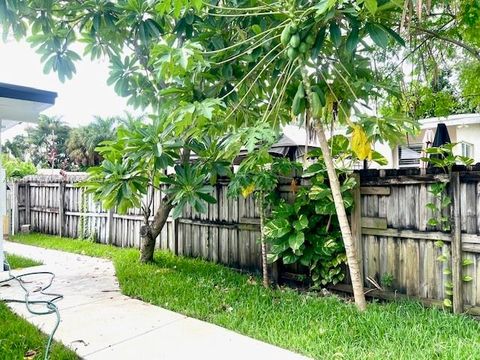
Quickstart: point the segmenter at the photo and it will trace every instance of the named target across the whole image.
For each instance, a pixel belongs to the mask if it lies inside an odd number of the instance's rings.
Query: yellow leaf
[[[245,198],[247,197],[254,192],[255,188],[255,184],[251,183],[253,184],[251,184],[244,188],[242,188],[241,192],[243,197]]]
[[[372,153],[371,144],[363,128],[359,125],[353,125],[353,130],[352,134],[351,145],[352,149],[359,159],[363,160],[367,158],[371,161]]]

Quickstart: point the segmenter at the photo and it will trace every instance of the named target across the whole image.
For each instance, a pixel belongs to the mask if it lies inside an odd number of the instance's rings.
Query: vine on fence
[[[443,232],[451,231],[451,215],[444,215],[445,210],[449,208],[452,203],[452,199],[447,192],[447,186],[450,182],[438,182],[431,185],[429,191],[433,196],[436,201],[426,204],[427,208],[432,211],[432,217],[428,219],[427,225],[434,227],[439,227]],[[434,167],[442,169],[446,173],[451,175],[454,164],[459,164],[469,166],[473,164],[474,160],[465,156],[455,155],[453,150],[457,143],[453,143],[427,149],[426,152],[430,157],[421,158]],[[452,275],[452,269],[447,266],[443,271],[445,278],[444,287],[446,296],[443,301],[443,305],[448,308],[452,307],[453,288]],[[445,264],[452,263],[445,250],[445,243],[439,240],[434,243],[437,248],[442,249],[442,254],[437,257],[437,261]],[[462,266],[468,266],[473,264],[473,261],[469,259],[462,259]],[[461,279],[465,282],[472,281],[472,276],[466,275]]]
[[[84,190],[84,188],[80,188],[81,193],[80,206],[80,215],[78,225],[78,229],[79,239],[94,242],[96,241],[96,231],[90,231],[89,229],[87,216],[85,215],[88,211],[88,194]]]

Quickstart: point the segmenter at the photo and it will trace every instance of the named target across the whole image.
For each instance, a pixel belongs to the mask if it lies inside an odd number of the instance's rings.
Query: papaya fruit
[[[282,45],[286,46],[289,44],[291,36],[290,29],[290,25],[287,25],[284,29],[281,34],[281,41]]]
[[[322,109],[323,109],[319,96],[315,91],[314,93],[313,91],[311,101],[312,99],[311,108],[312,114],[314,118],[318,119],[321,118],[322,114]]]
[[[301,42],[298,48],[299,52],[303,54],[304,54],[308,51],[308,47],[307,43],[303,42]]]
[[[311,34],[310,34],[305,38],[305,42],[309,45],[313,45],[315,42],[315,37]]]
[[[300,36],[297,34],[295,34],[291,36],[289,43],[292,48],[296,48],[300,45],[301,39],[300,41]]]
[[[301,102],[302,98],[296,94],[293,100],[292,105],[292,111],[293,115],[297,116],[298,115],[301,113]]]
[[[296,96],[298,95],[299,96],[302,98],[306,97],[305,96],[305,93],[303,85],[303,84],[300,80],[300,82],[297,89]]]
[[[293,61],[294,60],[296,59],[299,53],[297,49],[290,47],[289,47],[287,51],[287,55],[289,59]]]

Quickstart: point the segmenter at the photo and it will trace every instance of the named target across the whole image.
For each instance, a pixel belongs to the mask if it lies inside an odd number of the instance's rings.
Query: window
[[[461,145],[461,155],[465,157],[472,158],[473,158],[473,144],[468,143],[466,142],[462,142]]]
[[[398,147],[398,151],[399,167],[415,167],[419,166],[422,149],[423,146],[421,142],[416,144],[412,144],[400,146]]]

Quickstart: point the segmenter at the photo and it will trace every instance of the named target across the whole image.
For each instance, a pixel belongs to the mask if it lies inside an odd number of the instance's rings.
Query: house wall
[[[480,124],[470,124],[472,125],[457,127],[456,130],[456,142],[460,142],[464,141],[473,145],[473,156],[475,163],[480,162]],[[461,155],[461,147],[457,146],[454,150],[455,154]]]
[[[480,124],[468,124],[470,125],[451,126],[447,126],[451,141],[459,143],[464,142],[469,143],[473,145],[473,158],[475,163],[480,163]],[[384,166],[377,165],[372,163],[370,168],[375,169],[392,169],[390,168],[399,169],[398,149],[397,147],[391,148],[386,144],[376,143],[374,146],[375,150],[379,152],[388,160],[388,164]],[[408,143],[413,144],[421,143],[424,137],[426,129],[422,129],[417,136],[409,136]],[[461,147],[457,145],[454,149],[454,154],[461,155]],[[435,128],[430,130],[435,131]]]

